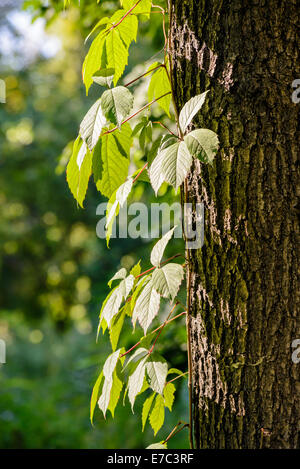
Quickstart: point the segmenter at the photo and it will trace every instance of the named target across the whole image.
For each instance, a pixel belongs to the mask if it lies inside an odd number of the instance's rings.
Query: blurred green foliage
[[[91,427],[89,420],[89,402],[92,385],[110,349],[107,337],[95,341],[98,318],[101,302],[108,292],[107,282],[120,265],[129,268],[142,257],[142,266],[147,269],[151,243],[146,240],[112,240],[110,250],[106,249],[105,241],[96,238],[96,207],[103,199],[90,184],[84,211],[78,208],[66,184],[65,169],[70,153],[70,145],[66,144],[77,136],[79,122],[99,92],[95,86],[87,99],[81,81],[81,66],[86,50],[84,39],[91,28],[100,17],[115,8],[117,2],[109,1],[97,4],[95,0],[76,2],[64,12],[63,1],[26,0],[24,6],[33,19],[43,18],[47,27],[46,32],[60,39],[62,47],[53,58],[45,58],[40,52],[25,66],[13,68],[7,62],[5,56],[1,57],[1,78],[6,81],[7,97],[6,104],[0,104],[0,269],[1,280],[0,301],[0,337],[7,342],[7,363],[0,368],[0,448],[143,448],[153,441],[153,434],[149,426],[142,435],[139,402],[133,416],[128,405],[118,407],[114,422],[109,416],[106,423],[99,411],[95,415],[95,428]],[[146,50],[149,58],[163,46],[159,15],[153,15],[153,20],[143,25],[128,68],[129,75],[139,68]],[[158,346],[172,366],[186,370],[185,331],[181,320],[167,327]],[[187,402],[186,383],[178,381],[178,392],[175,409],[157,436],[162,438],[166,436],[179,419],[187,419]],[[135,187],[134,200],[154,201],[154,193],[142,182]],[[122,345],[128,348],[136,342],[138,335],[133,335],[129,326],[121,337]],[[183,431],[171,441],[169,447],[188,448],[186,435]],[[176,240],[169,244],[167,256],[182,250],[182,241]],[[163,187],[161,201],[171,200],[175,194]],[[136,147],[133,157],[134,164],[139,166],[143,153]],[[147,85],[140,85],[142,94]]]

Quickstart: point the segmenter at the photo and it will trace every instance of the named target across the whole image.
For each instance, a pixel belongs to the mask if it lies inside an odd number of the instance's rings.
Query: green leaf
[[[151,10],[151,6],[152,4],[151,0],[141,0],[141,2],[133,9],[132,13],[136,14],[141,13],[145,13],[149,14]],[[124,9],[128,11],[131,8],[137,3],[137,0],[121,0],[121,4]]]
[[[136,40],[138,21],[135,15],[129,15],[117,26],[117,24],[127,11],[125,10],[118,10],[110,19],[105,18],[96,25],[93,31],[103,24],[108,23],[105,30],[102,30],[95,38],[91,45],[83,65],[83,80],[86,86],[87,92],[93,81],[92,77],[101,68],[113,69],[115,71],[113,79],[115,86],[123,72],[128,61],[128,50],[131,42]]]
[[[219,146],[219,142],[217,134],[212,131],[208,129],[198,129],[191,132],[185,136],[184,140],[187,146],[190,153],[194,156],[198,157],[203,162],[212,164],[214,158]]]
[[[154,71],[148,88],[148,98],[151,102],[154,98],[157,99],[161,96],[167,93],[170,93],[157,101],[158,104],[169,117],[170,117],[171,87],[167,72],[165,67],[161,67]],[[150,66],[148,70],[149,72],[160,63],[155,63]]]
[[[93,82],[92,78],[96,71],[100,69],[103,62],[103,55],[104,51],[105,39],[104,31],[102,30],[96,37],[93,41],[85,58],[83,65],[82,71],[83,81],[86,87],[86,91],[88,94],[88,91]]]
[[[155,395],[155,393],[152,393],[152,395],[146,399],[143,405],[142,414],[142,431],[144,431],[145,425],[151,408]]]
[[[150,445],[145,449],[165,449],[163,450],[167,449],[167,444],[165,443],[155,443]]]
[[[161,167],[164,177],[164,179],[168,182],[177,190],[178,188],[183,182],[189,171],[192,164],[192,157],[185,142],[181,141],[170,146],[163,151],[163,157]]]
[[[110,396],[110,400],[109,402],[108,409],[111,413],[111,414],[114,419],[114,412],[120,396],[123,386],[123,381],[119,378],[118,368],[114,370],[112,380],[112,386]],[[120,363],[118,363],[117,366],[119,365],[120,367]]]
[[[121,86],[117,86],[104,92],[101,98],[101,105],[104,114],[108,120],[115,124],[120,128],[122,122],[129,114],[132,108],[133,104],[133,96],[129,90],[125,87]]]
[[[94,177],[97,189],[105,196],[110,198],[114,192],[124,183],[128,175],[130,148],[132,141],[130,124],[126,123],[120,129],[102,136],[98,146],[96,146],[93,158],[93,169]]]
[[[100,26],[106,25],[110,20],[110,18],[106,17],[104,17],[100,19],[93,28],[85,39],[85,44],[88,40]]]
[[[89,110],[82,121],[80,125],[80,134],[83,140],[86,141],[89,148],[91,151],[95,147],[101,134],[102,130],[106,125],[107,121],[103,113],[101,103],[101,99],[98,99]]]
[[[122,21],[117,27],[118,30],[121,38],[127,48],[127,56],[128,54],[128,49],[130,45],[133,41],[136,41],[138,28],[138,21],[137,17],[133,14],[129,15],[124,19]],[[113,15],[112,20],[115,16],[116,20],[118,16],[124,17],[124,16],[126,12],[125,10],[119,10],[119,12],[117,12]]]
[[[91,397],[90,406],[90,419],[92,426],[93,424],[93,418],[96,405],[98,398],[99,390],[102,380],[103,376],[103,372],[102,370],[98,377],[93,388]]]
[[[121,268],[110,280],[108,283],[108,286],[111,287],[112,282],[115,280],[121,279],[125,279],[127,272],[125,268]]]
[[[149,379],[149,383],[152,390],[160,394],[163,394],[166,378],[168,371],[168,367],[167,363],[165,359],[155,352],[153,352],[150,357],[146,365],[146,369]]]
[[[166,135],[161,139],[155,142],[149,153],[146,157],[151,165],[148,171],[150,180],[152,187],[157,195],[159,189],[165,179],[161,169],[164,156],[164,150],[171,144],[173,144],[178,141],[176,138]],[[156,151],[157,151],[156,157],[153,156]]]
[[[75,199],[82,208],[88,186],[89,179],[91,174],[92,160],[92,155],[86,147],[85,143],[81,141],[80,136],[74,142],[72,155],[67,166],[66,175],[67,173],[67,182],[70,189]],[[87,152],[84,155],[81,149]],[[79,161],[77,161],[79,154]]]
[[[164,389],[163,395],[164,397],[165,405],[171,412],[174,401],[174,396],[176,389],[173,383],[167,383]]]
[[[92,80],[96,83],[102,86],[110,87],[113,81],[114,75],[114,69],[108,69],[102,69],[98,71],[92,76]]]
[[[117,27],[110,32],[106,38],[105,42],[107,62],[107,67],[115,69],[114,82],[115,86],[123,73],[126,66],[128,62],[128,48],[124,43]]]
[[[120,334],[124,323],[125,315],[125,308],[121,308],[123,309],[113,318],[109,332],[110,341],[112,346],[112,350],[115,351],[117,347],[119,339]]]
[[[183,279],[184,275],[184,271],[183,267],[179,264],[175,263],[169,263],[160,268],[155,269],[152,276],[153,285],[157,292],[161,294],[165,298],[171,298],[173,301],[176,296]]]
[[[133,312],[132,321],[135,326],[136,320],[138,320],[140,324],[144,331],[145,335],[147,331],[154,318],[158,314],[160,303],[160,296],[155,290],[151,279],[142,290],[136,302]]]
[[[176,229],[177,225],[170,230],[166,233],[164,235],[154,246],[151,252],[150,259],[151,262],[153,266],[157,267],[159,266],[164,252],[166,247],[172,236],[175,229]]]
[[[173,374],[182,375],[183,373],[182,371],[176,368],[170,368],[168,372],[168,375]]]
[[[141,359],[141,360],[136,367],[133,373],[129,376],[128,383],[128,397],[131,404],[132,410],[133,411],[134,404],[136,396],[139,394],[143,386],[145,374],[146,366],[146,362],[148,358],[148,354],[145,357]]]
[[[130,274],[134,276],[136,278],[139,274],[140,276],[141,271],[141,267],[140,264],[141,260],[139,260],[137,264],[131,268],[133,269],[130,270]]]
[[[183,107],[180,113],[179,118],[179,124],[182,131],[184,133],[186,129],[191,122],[193,118],[199,111],[204,103],[208,91],[205,92],[190,99]]]
[[[164,422],[165,414],[164,399],[162,395],[158,394],[156,398],[154,406],[150,415],[150,424],[153,429],[154,433],[155,436],[159,430],[162,426]]]

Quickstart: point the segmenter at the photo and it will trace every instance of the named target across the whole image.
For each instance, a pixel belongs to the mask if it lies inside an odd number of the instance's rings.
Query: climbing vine
[[[190,99],[179,112],[176,107],[172,86],[171,73],[172,68],[167,27],[168,12],[160,6],[152,5],[151,0],[121,0],[121,7],[110,17],[101,18],[88,36],[94,38],[84,61],[82,74],[87,93],[93,82],[106,89],[89,110],[81,122],[78,136],[74,143],[72,155],[67,167],[67,182],[72,193],[79,205],[83,205],[91,173],[98,190],[108,199],[106,214],[106,239],[109,244],[114,222],[137,180],[149,182],[156,194],[164,181],[183,193],[183,185],[194,158],[198,158],[204,163],[212,163],[218,147],[218,136],[208,128],[189,131],[192,120],[204,103],[207,91]],[[164,423],[165,408],[172,410],[174,399],[176,379],[191,374],[190,364],[186,373],[168,366],[168,362],[154,349],[166,325],[184,315],[189,316],[189,308],[182,304],[177,296],[185,275],[186,261],[182,264],[174,261],[185,254],[178,254],[167,260],[163,260],[164,251],[175,230],[175,225],[153,247],[150,257],[152,268],[142,272],[141,261],[128,272],[122,267],[107,284],[110,290],[102,305],[97,334],[108,331],[112,349],[93,388],[90,412],[92,422],[96,403],[105,416],[108,410],[113,415],[124,388],[123,400],[128,398],[133,411],[136,397],[150,389],[142,408],[142,428],[144,429],[148,418],[155,435]],[[141,75],[130,82],[120,85],[119,82],[127,65],[130,45],[137,39],[139,22],[149,20],[152,12],[161,12],[165,42],[162,62],[153,62]],[[118,348],[119,338],[126,317],[131,317],[133,329],[138,325],[143,331],[141,339],[129,350]],[[150,76],[148,91],[148,103],[137,111],[133,112],[134,96],[130,90],[131,84]],[[138,139],[140,149],[145,150],[146,141],[151,146],[141,167],[129,176],[130,152],[133,139]],[[171,121],[174,115],[178,132],[173,132],[164,123],[154,121],[149,110],[157,103]],[[170,311],[165,321],[154,330],[150,330],[153,321],[159,314],[162,297],[170,301]],[[179,423],[165,440],[150,446],[152,448],[166,448],[168,439],[189,424]],[[163,129],[158,139],[153,140],[152,128],[155,123]],[[133,130],[130,121],[134,118],[139,120]]]

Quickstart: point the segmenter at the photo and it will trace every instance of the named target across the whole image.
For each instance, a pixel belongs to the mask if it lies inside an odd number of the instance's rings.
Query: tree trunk
[[[299,448],[300,398],[299,364],[292,361],[292,341],[300,338],[299,309],[299,284],[297,280],[297,244],[299,240],[296,208],[297,152],[299,145],[299,106],[292,99],[292,82],[300,77],[297,29],[298,8],[295,0],[170,0],[170,49],[176,102],[179,109],[193,96],[209,89],[209,97],[194,122],[196,126],[209,128],[219,134],[220,148],[212,168],[196,160],[187,179],[186,196],[188,202],[203,202],[205,207],[205,240],[202,249],[190,251],[190,319],[192,374],[192,405],[195,448]]]

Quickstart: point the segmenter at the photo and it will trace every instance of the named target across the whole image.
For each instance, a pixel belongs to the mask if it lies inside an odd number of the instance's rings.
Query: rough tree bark
[[[220,150],[212,167],[195,163],[187,179],[186,198],[191,203],[205,203],[205,241],[202,249],[190,251],[190,321],[192,354],[194,439],[196,448],[299,448],[300,394],[299,367],[292,360],[292,340],[300,338],[299,309],[299,284],[297,278],[298,225],[296,216],[297,154],[299,146],[299,105],[292,102],[292,81],[300,77],[297,26],[297,0],[170,0],[170,49],[176,102],[179,109],[191,97],[210,88],[209,96],[196,121],[197,127],[208,127],[219,134]]]

